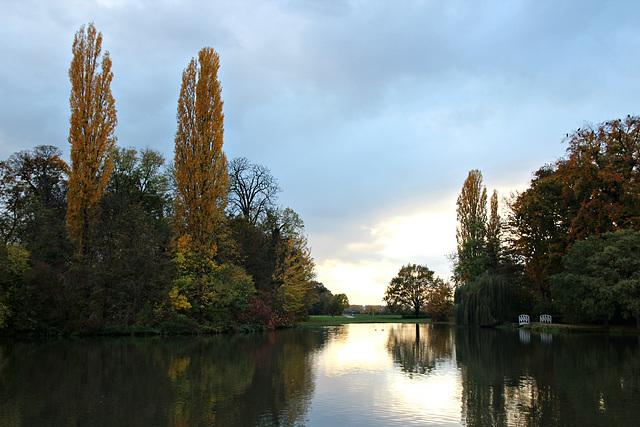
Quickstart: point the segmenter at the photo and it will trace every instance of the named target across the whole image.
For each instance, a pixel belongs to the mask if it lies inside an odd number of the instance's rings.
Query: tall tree
[[[489,218],[487,224],[486,251],[487,251],[487,264],[490,269],[496,270],[500,262],[501,242],[500,238],[502,225],[500,216],[498,210],[498,194],[495,189],[490,200],[490,207]]]
[[[507,219],[508,238],[507,243],[514,259],[518,262],[524,264],[525,290],[534,301],[545,302],[551,302],[550,277],[562,271],[562,258],[566,251],[570,217],[565,197],[565,188],[557,171],[557,165],[545,165],[535,172],[529,188],[514,195],[509,204],[509,213]]]
[[[69,177],[68,206],[66,219],[69,237],[75,244],[81,256],[87,255],[89,247],[89,232],[96,217],[99,201],[109,181],[113,167],[112,154],[117,138],[113,135],[117,122],[115,104],[110,88],[113,77],[112,64],[108,50],[101,57],[102,47],[102,33],[97,32],[94,24],[90,23],[86,31],[83,25],[75,35],[73,45],[73,58],[69,71],[69,77],[72,85],[70,99],[71,116],[68,141],[71,145],[71,171]]]
[[[229,166],[230,186],[229,199],[232,213],[241,215],[248,220],[250,224],[256,225],[260,219],[264,217],[269,209],[273,208],[275,200],[280,189],[276,179],[271,174],[270,170],[264,166],[250,163],[248,159],[242,157],[232,160]]]
[[[487,193],[486,188],[483,184],[482,173],[478,170],[472,170],[465,181],[457,201],[457,218],[459,225],[456,232],[457,246],[457,264],[455,270],[455,276],[458,283],[464,284],[472,280],[485,270],[487,261],[486,250],[487,220]]]
[[[222,149],[223,143],[223,102],[221,98],[221,84],[218,79],[219,55],[211,48],[207,47],[200,50],[198,60],[193,57],[183,74],[177,116],[178,127],[175,138],[175,157],[174,161],[176,186],[174,200],[174,233],[178,238],[187,237],[200,250],[210,250],[215,254],[215,234],[219,231],[224,218],[229,185],[226,157]]]

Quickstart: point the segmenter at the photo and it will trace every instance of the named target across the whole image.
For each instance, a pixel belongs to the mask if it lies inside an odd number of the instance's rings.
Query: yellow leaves
[[[301,315],[305,311],[306,305],[306,294],[311,287],[311,281],[313,277],[314,262],[310,255],[310,251],[306,246],[306,239],[301,235],[291,234],[281,248],[281,259],[277,266],[273,276],[273,280],[280,283],[277,293],[278,300],[284,313],[290,315]]]
[[[70,106],[71,110],[69,135],[68,140],[71,145],[71,170],[69,177],[67,224],[69,236],[77,245],[82,253],[86,252],[87,236],[91,223],[95,217],[98,203],[109,181],[113,168],[112,153],[115,148],[116,138],[114,132],[117,122],[115,104],[110,87],[113,75],[108,51],[102,56],[101,69],[98,71],[102,47],[102,34],[97,32],[94,26],[91,22],[86,31],[83,25],[75,36],[73,46],[73,58],[69,71],[69,76],[71,83]]]
[[[173,310],[178,311],[183,310],[187,310],[191,308],[191,305],[188,301],[185,295],[180,294],[180,292],[177,286],[174,286],[169,293],[169,299]]]
[[[8,245],[7,248],[8,270],[15,277],[20,277],[27,271],[30,255],[29,251],[21,245]]]
[[[175,140],[175,155],[174,159],[176,187],[174,202],[174,232],[177,237],[188,235],[199,248],[211,246],[214,242],[215,235],[224,219],[228,190],[227,159],[222,149],[224,115],[222,111],[221,86],[217,76],[219,65],[219,56],[212,48],[203,48],[199,53],[198,61],[192,59],[183,73],[177,116],[178,124]]]

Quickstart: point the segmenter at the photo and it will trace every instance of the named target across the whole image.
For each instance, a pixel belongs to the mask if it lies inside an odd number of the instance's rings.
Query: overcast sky
[[[224,149],[229,159],[241,156],[270,168],[282,188],[278,203],[296,211],[304,220],[319,279],[334,293],[346,293],[351,303],[380,304],[388,283],[406,263],[425,264],[443,278],[451,277],[451,265],[447,255],[455,252],[456,198],[470,170],[480,168],[489,193],[496,188],[502,197],[526,187],[534,170],[564,155],[563,137],[581,126],[640,113],[640,1],[478,1],[371,1],[301,1],[55,0],[1,0],[0,5],[0,159],[41,144],[58,145],[68,157],[69,70],[74,33],[91,20],[104,37],[103,48],[110,51],[114,75],[112,86],[118,112],[118,146],[157,149],[172,160],[178,97],[183,69],[202,47],[211,46],[220,54],[225,118]]]

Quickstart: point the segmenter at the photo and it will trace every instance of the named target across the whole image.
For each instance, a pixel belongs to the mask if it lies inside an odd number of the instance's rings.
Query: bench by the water
[[[552,322],[552,316],[547,314],[544,314],[540,315],[540,323],[547,323],[551,324]]]
[[[520,314],[519,317],[519,326],[527,325],[530,324],[530,316],[526,314]],[[540,314],[540,319],[539,323],[544,324],[551,324],[552,322],[552,316],[547,314],[542,314],[541,316]]]

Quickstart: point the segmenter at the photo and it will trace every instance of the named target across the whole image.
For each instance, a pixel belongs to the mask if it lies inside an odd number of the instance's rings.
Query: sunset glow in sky
[[[182,71],[203,46],[211,46],[220,54],[225,118],[224,149],[229,159],[240,156],[270,168],[283,190],[277,203],[295,210],[304,221],[319,279],[334,293],[345,292],[353,304],[380,304],[388,283],[404,263],[425,264],[445,279],[452,275],[448,255],[455,251],[455,200],[470,169],[481,169],[489,193],[496,188],[502,197],[526,187],[535,169],[564,155],[563,137],[588,122],[597,123],[640,113],[640,3],[629,1],[565,1],[469,0],[361,1],[319,0],[281,1],[3,0],[0,5],[0,159],[44,143],[60,147],[68,157],[69,69],[73,36],[80,26],[92,21],[104,37],[103,48],[110,51],[114,74],[112,88],[118,112],[118,146],[156,149],[172,160],[178,98]]]

